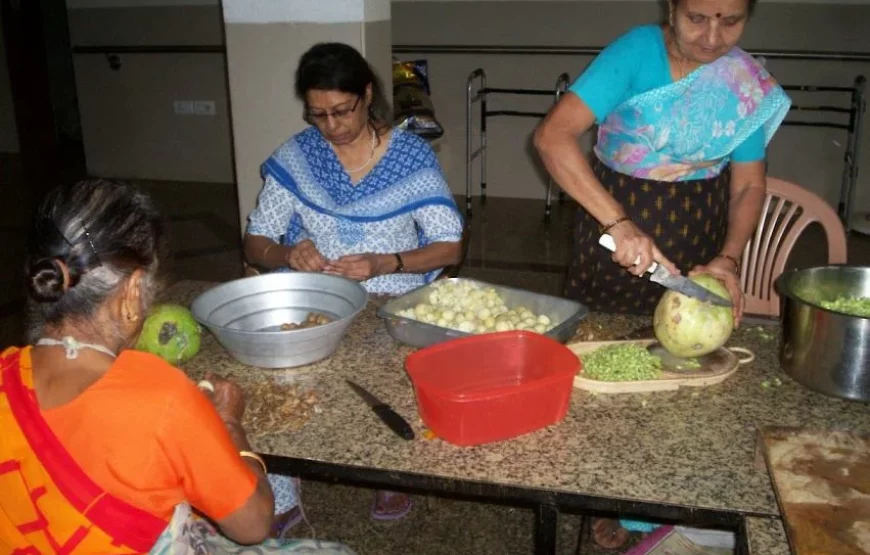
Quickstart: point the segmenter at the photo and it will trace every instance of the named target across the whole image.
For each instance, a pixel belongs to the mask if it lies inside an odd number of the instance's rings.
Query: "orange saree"
[[[165,521],[106,493],[85,474],[63,447],[41,415],[29,374],[23,381],[19,363],[20,351],[11,348],[0,356],[0,483],[0,553],[16,555],[79,554],[118,554],[147,553],[167,526]]]

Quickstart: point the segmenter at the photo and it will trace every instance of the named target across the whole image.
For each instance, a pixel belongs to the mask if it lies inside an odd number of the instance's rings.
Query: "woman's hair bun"
[[[62,298],[69,284],[65,284],[65,272],[61,262],[55,259],[44,258],[34,261],[29,268],[29,276],[28,284],[31,296],[35,300],[41,302],[56,302]]]

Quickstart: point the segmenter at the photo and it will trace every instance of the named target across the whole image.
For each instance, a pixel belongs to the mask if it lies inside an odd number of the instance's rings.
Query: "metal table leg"
[[[542,504],[535,507],[535,555],[555,555],[557,549],[558,515],[558,509],[553,505]]]

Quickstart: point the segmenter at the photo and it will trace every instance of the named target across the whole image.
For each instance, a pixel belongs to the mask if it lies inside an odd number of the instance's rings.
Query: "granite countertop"
[[[781,519],[751,517],[746,519],[746,526],[750,553],[760,555],[791,555],[783,523]]]
[[[244,366],[230,357],[209,334],[205,334],[201,353],[184,367],[196,379],[206,369],[248,384],[268,380],[281,383],[305,381],[318,395],[318,410],[297,432],[259,435],[251,442],[259,452],[342,464],[575,493],[592,496],[738,512],[765,518],[751,519],[750,540],[760,545],[781,544],[784,536],[773,489],[766,470],[756,465],[757,428],[765,426],[803,426],[870,433],[870,415],[865,405],[816,394],[785,376],[777,362],[776,328],[746,327],[735,332],[728,345],[750,348],[757,357],[720,385],[676,391],[606,396],[574,390],[568,415],[558,424],[509,441],[469,448],[422,438],[423,425],[418,416],[411,382],[403,368],[403,360],[414,349],[395,343],[375,314],[377,299],[357,317],[333,357],[302,369],[264,370]],[[419,439],[408,442],[396,437],[343,382],[349,377],[388,403],[415,427]],[[576,340],[610,340],[648,323],[648,319],[592,313],[581,325]],[[173,302],[188,303],[210,284],[200,282],[181,282],[166,294]],[[779,377],[783,385],[764,388],[761,383]],[[778,553],[772,548],[753,548],[753,553]]]

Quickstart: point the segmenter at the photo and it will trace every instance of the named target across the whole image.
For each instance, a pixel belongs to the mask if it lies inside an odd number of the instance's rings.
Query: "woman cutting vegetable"
[[[574,234],[575,245],[565,293],[598,311],[649,314],[662,294],[659,286],[639,277],[655,260],[672,272],[711,273],[725,284],[734,302],[735,322],[739,322],[744,301],[737,278],[743,249],[756,227],[766,190],[765,149],[790,108],[790,100],[773,78],[755,59],[736,46],[756,0],[668,0],[669,16],[665,24],[636,27],[605,48],[571,87],[536,131],[535,143],[550,174],[581,206]],[[583,154],[576,139],[598,123],[598,138],[591,163]],[[601,234],[606,232],[614,237],[617,249],[612,255],[597,244]]]
[[[597,311],[650,314],[662,293],[659,286],[639,277],[655,260],[671,272],[710,273],[725,284],[734,302],[735,323],[739,322],[744,302],[738,279],[740,257],[757,224],[766,189],[765,149],[790,108],[790,98],[758,62],[737,46],[756,0],[669,0],[667,23],[634,28],[604,49],[545,118],[535,135],[535,143],[550,174],[581,206],[574,234],[575,248],[565,292]],[[616,521],[599,520],[594,527],[597,543],[616,548],[629,537]],[[582,154],[577,138],[598,123],[598,139],[591,162]],[[617,243],[613,255],[598,245],[600,235],[607,232]]]

